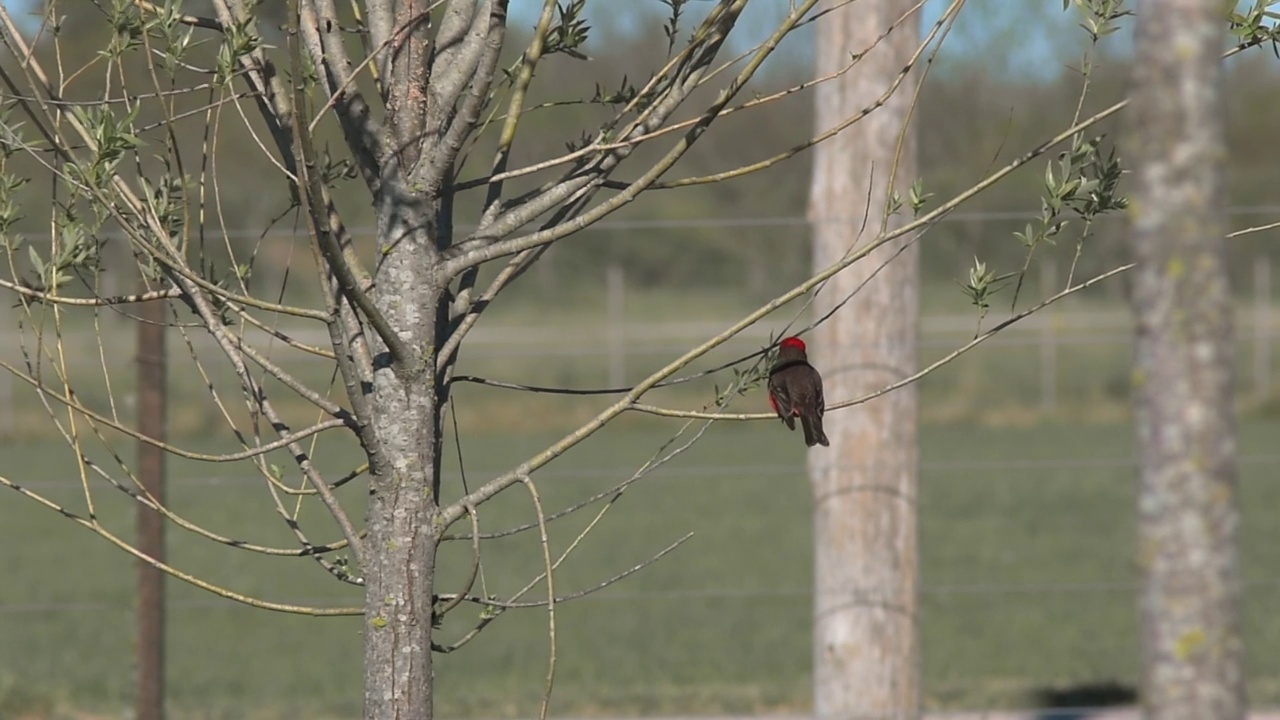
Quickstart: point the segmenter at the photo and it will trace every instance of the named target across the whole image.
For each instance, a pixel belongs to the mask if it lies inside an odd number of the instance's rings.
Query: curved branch
[[[239,593],[209,582],[152,558],[118,537],[94,521],[83,517],[1,475],[0,484],[7,487],[95,533],[139,560],[177,579],[218,596],[252,607],[286,613],[316,616],[343,616],[363,614],[363,609],[358,607],[314,607],[272,602]]]
[[[174,512],[167,505],[157,502],[155,498],[137,479],[132,473],[125,469],[137,489],[128,487],[113,477],[97,464],[92,461],[85,461],[88,468],[118,491],[141,505],[158,513],[182,529],[219,544],[264,555],[279,557],[303,557],[333,552],[348,547],[346,539],[318,545],[308,542],[303,548],[283,548],[261,545],[220,535],[197,524]],[[111,449],[112,455],[123,468],[125,462]],[[107,443],[95,425],[94,430],[100,441]]]
[[[64,395],[58,393],[45,386],[43,382],[5,361],[0,360],[0,368],[36,389],[43,395],[50,397],[70,409],[89,419],[107,426],[132,438],[181,458],[213,463],[233,462],[254,458],[283,448],[324,431],[348,425],[345,419],[334,419],[321,422],[297,432],[283,435],[276,441],[239,452],[223,454],[206,454],[187,450],[152,438],[101,414]]]
[[[676,180],[655,182],[650,189],[668,189],[723,182],[770,168],[831,138],[860,121],[885,104],[917,65],[929,46],[942,30],[948,21],[954,18],[964,0],[954,0],[920,43],[909,62],[902,68],[887,90],[862,110],[821,133],[772,156],[759,161],[716,173],[682,178]],[[802,85],[779,92],[766,100],[753,100],[734,108],[727,109],[722,116],[738,110],[746,109],[754,103],[772,100],[802,89]],[[862,55],[858,55],[848,64],[835,73],[811,82],[810,85],[844,75],[854,67]],[[608,181],[604,186],[611,189],[625,189],[628,185],[622,181]],[[877,38],[876,43],[889,35],[896,25]],[[677,126],[654,132],[654,136],[664,134]],[[682,125],[687,125],[693,121],[685,121]],[[910,12],[921,5],[917,4]]]
[[[437,599],[446,600],[445,605],[435,612],[436,618],[441,618],[458,606],[474,586],[479,575],[481,550],[480,546],[481,534],[479,530],[478,514],[474,507],[468,507],[467,511],[471,519],[472,532],[471,536],[472,544],[472,562],[467,581],[464,583],[465,589],[451,598],[437,595]]]

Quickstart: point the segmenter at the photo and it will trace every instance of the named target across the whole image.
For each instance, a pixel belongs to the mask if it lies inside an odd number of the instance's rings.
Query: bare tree
[[[1231,292],[1226,263],[1224,192],[1224,133],[1221,56],[1224,35],[1219,22],[1223,5],[1209,0],[1140,3],[1132,94],[1131,137],[1135,179],[1131,234],[1136,267],[1131,301],[1136,321],[1135,408],[1140,460],[1139,559],[1143,581],[1141,596],[1143,695],[1146,717],[1156,720],[1244,718],[1245,704],[1239,614],[1240,581],[1238,563],[1237,443],[1234,410],[1234,347]]]
[[[827,427],[833,446],[809,451],[809,464],[814,506],[814,718],[916,718],[919,707],[919,644],[917,614],[918,405],[914,385],[833,416]],[[877,102],[889,86],[904,80],[908,90],[891,94],[873,115],[816,149],[810,202],[815,268],[819,271],[891,228],[897,229],[909,222],[905,201],[917,176],[914,132],[909,121],[914,104],[913,54],[918,42],[917,22],[900,22],[913,11],[910,0],[868,0],[840,9],[818,28],[817,75],[835,72],[854,49],[870,47],[856,70],[815,92],[816,122],[820,129]],[[919,249],[911,235],[904,235],[870,253],[865,261],[832,278],[817,296],[816,311],[833,319],[816,330],[815,351],[830,398],[858,397],[911,376],[916,369],[919,302]],[[887,26],[895,29],[882,42],[874,43]]]
[[[292,0],[280,29],[267,20],[280,5],[214,0],[212,15],[192,15],[175,0],[95,0],[91,14],[80,0],[52,2],[33,40],[0,4],[0,38],[11,57],[0,63],[0,239],[10,275],[0,283],[20,304],[20,362],[0,361],[15,380],[30,386],[77,463],[83,487],[82,506],[64,506],[0,474],[0,483],[181,581],[243,604],[288,613],[362,616],[364,624],[364,714],[371,720],[422,720],[433,716],[433,659],[468,644],[510,608],[538,607],[547,613],[551,648],[541,713],[546,715],[555,668],[555,607],[624,578],[672,549],[679,540],[586,589],[556,589],[555,574],[622,491],[696,441],[712,421],[772,418],[725,411],[738,395],[758,385],[768,348],[703,373],[674,377],[693,362],[892,243],[915,237],[971,198],[1070,139],[1076,164],[1054,176],[1057,207],[1110,195],[1115,186],[1098,181],[1098,146],[1078,137],[1124,104],[1070,121],[972,187],[929,208],[916,184],[902,206],[917,214],[911,222],[871,225],[858,246],[830,254],[812,276],[624,389],[534,388],[457,373],[465,339],[488,307],[552,246],[653,191],[723,182],[782,162],[877,114],[896,94],[916,91],[903,80],[935,54],[964,2],[949,5],[870,104],[838,108],[813,137],[708,175],[669,177],[715,121],[841,79],[882,42],[907,43],[921,5],[904,8],[842,64],[795,87],[739,98],[780,43],[804,26],[827,19],[816,0],[792,2],[765,41],[735,57],[720,56],[748,0],[721,0],[694,7],[670,0],[661,38],[666,54],[642,84],[626,81],[565,99],[551,80],[537,96],[534,78],[553,78],[545,64],[586,58],[585,0],[544,1],[531,37],[514,49],[505,0],[357,0],[341,11],[333,0]],[[589,421],[508,470],[465,487],[441,487],[445,414],[463,380],[516,391],[591,393],[615,398]],[[95,499],[105,488],[123,493],[182,531],[244,552],[300,558],[364,593],[360,607],[304,606],[254,597],[146,555],[100,522]],[[116,397],[120,361],[99,319],[149,301],[168,301],[171,345],[186,352],[170,377],[199,378],[201,399],[235,449],[199,450],[143,433]],[[146,442],[185,462],[234,463],[261,479],[264,497],[296,541],[287,548],[230,536],[187,518],[149,492],[117,448],[122,438]],[[607,492],[554,511],[542,506],[538,471],[627,411],[689,419],[653,457]],[[245,196],[281,198],[281,213],[305,228],[312,254],[273,274],[254,272],[260,255],[279,250],[237,235],[232,165],[252,163],[263,170]],[[477,582],[488,540],[524,533],[540,546],[543,566],[512,594],[499,597]],[[563,153],[516,146],[524,119],[568,104],[592,106],[601,119]],[[911,384],[1030,313],[1125,270],[1121,267],[1068,286],[989,328],[939,362],[856,397],[831,398],[831,413]],[[696,411],[644,404],[649,390],[732,369],[734,378]],[[126,243],[147,290],[131,295],[105,294],[99,269],[104,243]],[[511,489],[527,494],[535,520],[515,528],[484,528],[485,504]],[[595,517],[565,549],[553,551],[546,525],[558,517],[593,509]],[[468,548],[459,586],[437,586],[438,550],[449,541]],[[326,464],[315,453],[320,440],[355,445],[364,461],[355,467]],[[97,24],[100,46],[85,49],[65,40],[63,21]],[[299,356],[323,363],[337,381],[308,383],[295,366]],[[367,517],[354,517],[343,489],[360,485],[368,494]],[[369,212],[377,229],[367,245],[350,228]],[[24,218],[24,201],[43,196],[48,218]],[[984,313],[988,276],[978,272],[969,288]],[[19,233],[38,222],[49,244],[26,244]],[[483,608],[479,619],[466,624],[453,612],[464,605]],[[329,524],[311,523],[302,506],[324,508]],[[897,695],[913,704],[916,681],[904,677]],[[88,357],[95,367],[83,373],[74,360]],[[84,388],[107,387],[100,403]],[[835,300],[858,290],[836,284]]]

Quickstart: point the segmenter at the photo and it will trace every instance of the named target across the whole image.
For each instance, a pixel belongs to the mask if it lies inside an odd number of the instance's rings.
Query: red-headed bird
[[[770,371],[768,383],[769,400],[773,409],[790,430],[795,431],[795,418],[800,418],[807,446],[811,447],[818,444],[830,446],[822,426],[822,418],[825,408],[821,375],[808,363],[805,343],[799,337],[788,337],[781,341],[776,361]]]

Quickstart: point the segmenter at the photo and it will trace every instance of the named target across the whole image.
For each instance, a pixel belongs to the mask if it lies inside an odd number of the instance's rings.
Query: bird
[[[800,338],[792,336],[781,340],[776,360],[770,371],[767,385],[770,405],[790,430],[795,430],[795,418],[799,417],[807,446],[812,447],[816,445],[830,446],[821,422],[825,407],[821,375],[808,361],[806,344]]]

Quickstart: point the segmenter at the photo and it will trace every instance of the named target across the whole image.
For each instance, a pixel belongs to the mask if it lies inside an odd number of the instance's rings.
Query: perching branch
[[[727,341],[784,305],[812,290],[840,271],[861,260],[883,244],[926,227],[940,219],[968,200],[1076,133],[1114,114],[1124,107],[1123,101],[1072,126],[991,174],[982,181],[926,214],[896,229],[884,233],[738,321],[723,332],[690,350],[652,374],[619,400],[573,432],[511,470],[489,481],[460,500],[442,509],[442,518],[447,526],[458,520],[463,510],[462,502],[478,506],[516,482],[521,475],[528,475],[587,438],[618,415],[632,408],[638,399],[660,382]]]
[[[1079,284],[1073,285],[998,323],[950,353],[913,374],[866,395],[860,397],[827,404],[826,411],[838,410],[862,404],[918,381],[940,369],[1017,322],[1060,300],[1133,268],[1131,263],[1105,272]],[[777,413],[718,413],[677,410],[642,404],[633,404],[630,409],[638,412],[665,417],[716,420],[777,420]]]

